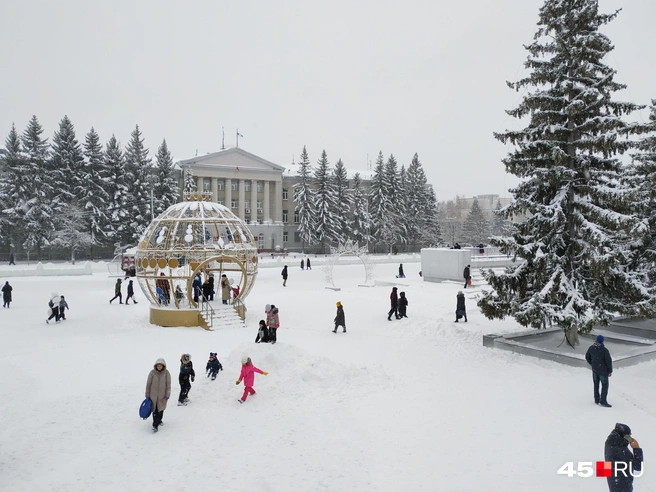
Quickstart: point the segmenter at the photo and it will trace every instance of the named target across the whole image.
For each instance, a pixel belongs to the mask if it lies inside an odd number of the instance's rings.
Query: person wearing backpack
[[[53,317],[57,323],[60,319],[59,306],[59,301],[60,299],[57,293],[52,293],[51,298],[48,303],[49,309],[50,307],[51,312],[50,316],[46,320],[47,325]]]

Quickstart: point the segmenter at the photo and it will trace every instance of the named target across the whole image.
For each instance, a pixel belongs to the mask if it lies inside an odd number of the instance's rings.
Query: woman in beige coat
[[[171,390],[171,377],[170,373],[166,368],[166,361],[162,358],[158,358],[148,376],[145,393],[145,397],[150,399],[153,404],[153,432],[157,432],[159,427],[162,423],[163,414],[170,396]]]
[[[223,274],[221,278],[221,284],[220,282],[222,293],[222,302],[223,304],[227,304],[230,299],[231,291],[231,286],[230,282],[225,274]]]

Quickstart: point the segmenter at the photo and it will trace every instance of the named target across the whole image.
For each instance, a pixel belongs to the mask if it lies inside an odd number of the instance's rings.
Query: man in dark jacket
[[[609,382],[608,378],[612,375],[612,360],[609,352],[604,343],[604,339],[603,335],[597,335],[595,343],[588,349],[585,356],[586,360],[591,366],[593,375],[594,393],[594,399],[596,404],[610,408],[611,406],[607,401]],[[599,393],[599,383],[601,383],[601,396]]]
[[[110,305],[114,299],[119,298],[120,305],[121,304],[123,304],[122,300],[121,285],[122,281],[121,279],[117,279],[117,281],[115,285],[115,296],[109,301]]]
[[[398,312],[399,316],[398,317],[399,319],[403,318],[407,318],[407,307],[409,303],[408,300],[405,295],[405,292],[400,292],[400,296],[398,302]]]
[[[464,268],[463,275],[463,276],[465,280],[464,288],[467,288],[469,282],[471,278],[470,271],[470,266],[469,264]]]
[[[637,441],[631,437],[631,430],[627,424],[617,423],[615,427],[608,437],[605,443],[605,460],[613,463],[612,468],[613,476],[607,478],[609,489],[610,492],[633,492],[633,472],[642,470],[643,452]],[[627,448],[628,444],[633,450],[633,452]]]
[[[336,333],[339,326],[343,326],[343,333],[347,332],[346,331],[345,320],[345,314],[343,308],[343,307],[340,301],[336,302],[337,310],[336,316],[334,320],[335,324],[335,329],[334,327],[333,333]]]
[[[127,297],[125,303],[126,305],[129,304],[129,300],[131,299],[133,300],[133,304],[137,304],[137,302],[134,298],[134,293],[133,280],[131,279],[128,284],[127,291]]]
[[[5,284],[1,289],[3,294],[3,307],[9,308],[12,300],[12,292],[13,288],[7,280]]]
[[[392,314],[394,314],[397,320],[398,318],[399,320],[398,309],[398,300],[397,287],[393,287],[390,297],[391,308],[389,312],[388,313],[388,320],[392,320],[391,319]]]
[[[459,291],[457,295],[456,319],[455,322],[459,322],[460,318],[464,317],[466,323],[467,321],[466,306],[465,301],[465,297],[463,291]]]

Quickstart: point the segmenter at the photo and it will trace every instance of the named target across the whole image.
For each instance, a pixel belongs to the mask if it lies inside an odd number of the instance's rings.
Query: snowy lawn
[[[290,277],[284,289],[278,268],[263,268],[248,300],[247,328],[210,332],[197,328],[160,328],[149,324],[147,299],[138,291],[138,306],[109,305],[115,280],[102,273],[81,277],[7,278],[14,287],[12,308],[0,310],[0,370],[5,381],[0,390],[0,491],[144,491],[148,490],[287,491],[607,491],[604,478],[568,478],[555,473],[565,462],[603,460],[603,443],[616,422],[628,423],[647,454],[644,477],[636,479],[636,491],[656,490],[656,479],[648,461],[656,446],[655,361],[615,372],[610,381],[610,410],[594,406],[590,371],[482,347],[482,334],[519,330],[514,321],[489,322],[468,298],[468,323],[453,323],[458,285],[423,283],[418,275],[420,263],[405,263],[408,304],[408,319],[387,321],[390,287],[358,288],[364,277],[362,265],[336,266],[335,281],[343,291],[326,290],[321,266],[305,272],[290,260]],[[151,433],[151,422],[137,417],[147,376],[157,357],[165,357],[174,382],[172,394],[159,434]],[[179,355],[191,352],[197,375],[188,407],[177,407]],[[242,355],[247,355],[270,376],[255,375],[256,394],[241,406],[237,401],[244,387],[235,385]],[[267,302],[279,306],[281,324],[276,345],[253,344]],[[65,295],[71,309],[60,324],[45,324],[47,301],[53,291]],[[213,383],[203,375],[209,351],[216,351],[225,369]],[[332,333],[336,300],[344,304],[348,333]],[[377,279],[393,281],[399,264],[382,264],[374,269]]]

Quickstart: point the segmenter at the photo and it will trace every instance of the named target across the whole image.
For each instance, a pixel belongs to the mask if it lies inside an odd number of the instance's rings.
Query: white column
[[[283,207],[282,192],[282,181],[275,181],[274,184],[275,185],[274,190],[275,190],[274,195],[274,214],[273,212],[274,221],[278,222],[282,222],[282,211]],[[288,210],[288,213],[294,213],[290,210]],[[282,238],[279,239],[282,241]]]
[[[203,190],[203,178],[201,177],[197,177],[197,185],[196,183],[197,188],[197,192],[201,193]]]
[[[216,178],[211,178],[211,183],[212,201],[216,203],[218,200],[218,179]]]
[[[270,210],[270,182],[265,180],[264,184],[264,188],[263,211],[263,220],[265,223],[271,221]]]
[[[245,214],[245,194],[244,179],[239,179],[238,202],[238,215],[240,219],[244,220]]]
[[[252,221],[256,223],[257,215],[257,180],[251,180],[251,193],[250,206],[251,212],[250,216]]]
[[[230,178],[226,178],[225,181],[225,185],[224,189],[225,195],[225,201],[224,205],[229,209],[231,209],[231,201],[232,197],[231,180]]]

